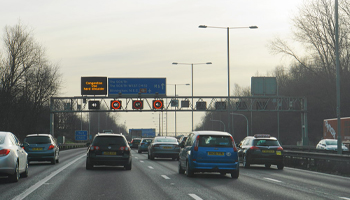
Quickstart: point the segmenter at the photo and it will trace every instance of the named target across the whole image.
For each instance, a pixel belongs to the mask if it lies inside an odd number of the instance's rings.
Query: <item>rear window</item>
[[[200,136],[199,141],[199,147],[233,147],[231,137],[227,136]]]
[[[257,139],[253,140],[253,146],[280,146],[279,142],[276,140],[272,140],[260,139]]]
[[[143,142],[152,142],[152,139],[145,139],[143,140],[141,141]]]
[[[0,144],[3,144],[5,140],[5,135],[1,135],[3,136],[0,136]]]
[[[337,145],[337,140],[326,140],[326,144],[329,145]]]
[[[30,144],[47,144],[51,143],[51,141],[49,137],[47,136],[32,136],[30,137],[26,137],[24,140],[24,142],[26,142]]]
[[[111,145],[115,145],[126,146],[126,143],[123,137],[109,136],[99,136],[101,137],[96,137],[94,140],[92,145],[97,146]]]
[[[155,142],[177,142],[177,139],[175,138],[159,138],[155,139]]]

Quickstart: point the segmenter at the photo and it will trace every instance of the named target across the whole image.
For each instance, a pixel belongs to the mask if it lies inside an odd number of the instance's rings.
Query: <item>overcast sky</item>
[[[227,96],[227,34],[225,29],[206,28],[198,28],[199,25],[230,27],[246,27],[256,25],[259,29],[230,29],[230,57],[231,95],[235,82],[242,87],[249,87],[252,76],[263,75],[280,65],[288,66],[288,62],[280,56],[271,55],[266,45],[275,37],[289,38],[291,34],[292,18],[298,13],[298,9],[302,4],[304,0],[159,0],[104,0],[100,1],[92,0],[62,0],[58,1],[36,0],[13,0],[0,2],[0,27],[17,25],[19,21],[31,30],[35,38],[46,50],[47,57],[51,62],[59,64],[63,80],[62,90],[60,96],[68,97],[81,95],[80,88],[80,80],[82,76],[130,77],[141,77],[148,78],[159,77],[166,78],[168,84],[180,84],[191,83],[191,67],[186,65],[172,65],[172,62],[189,63],[213,62],[213,65],[198,65],[194,67],[194,96]],[[128,128],[158,128],[158,114],[142,113],[121,113],[118,123],[125,123]],[[187,132],[191,130],[191,112],[177,114],[177,132]],[[176,91],[179,96],[191,96],[191,86],[179,86]],[[168,118],[168,132],[174,132],[174,113],[169,113]],[[174,96],[174,85],[168,85],[167,94]],[[203,113],[195,113],[195,124],[200,122]],[[164,132],[167,124],[163,121]]]

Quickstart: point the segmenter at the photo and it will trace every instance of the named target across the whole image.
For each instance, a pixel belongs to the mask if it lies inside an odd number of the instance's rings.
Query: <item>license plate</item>
[[[38,151],[43,150],[43,148],[32,148],[33,151]]]
[[[276,155],[282,155],[282,152],[280,151],[276,151]]]
[[[208,155],[220,156],[224,156],[224,152],[208,152]]]
[[[262,153],[275,153],[275,150],[262,150]]]
[[[103,155],[116,155],[116,152],[103,152]]]
[[[168,146],[164,146],[163,149],[171,149],[173,147]]]

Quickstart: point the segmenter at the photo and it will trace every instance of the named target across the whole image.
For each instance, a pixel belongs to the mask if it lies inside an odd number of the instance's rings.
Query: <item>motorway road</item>
[[[20,179],[18,183],[8,183],[5,178],[0,178],[0,200],[9,199],[54,200],[58,199],[71,200],[82,199],[86,200],[111,199],[136,200],[140,199],[163,200],[167,199],[196,200],[213,200],[238,199],[242,200],[255,199],[328,199],[350,199],[350,178],[289,168],[282,170],[277,170],[276,165],[267,170],[261,165],[254,165],[248,169],[241,167],[239,179],[231,179],[229,174],[223,177],[219,174],[198,173],[195,177],[191,178],[178,174],[178,162],[170,159],[157,159],[153,161],[147,159],[147,153],[139,154],[133,149],[133,161],[132,170],[128,171],[120,167],[97,167],[89,171],[85,169],[85,148],[60,151],[60,163],[54,165],[44,162],[32,162],[29,166],[29,177]]]

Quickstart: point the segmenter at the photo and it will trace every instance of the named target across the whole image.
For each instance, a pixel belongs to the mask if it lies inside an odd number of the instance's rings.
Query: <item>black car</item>
[[[143,138],[133,138],[131,142],[130,143],[130,147],[133,148],[138,148],[138,146],[140,143],[142,139]]]
[[[239,153],[240,161],[242,161],[245,168],[249,168],[251,164],[264,164],[266,168],[270,168],[271,165],[277,165],[277,168],[281,170],[284,168],[283,157],[283,149],[278,141],[275,137],[272,137],[268,134],[257,134],[253,136],[248,136],[242,140],[238,146],[239,148]]]
[[[86,166],[87,170],[93,169],[94,165],[124,166],[125,170],[131,170],[132,166],[132,160],[131,155],[130,148],[126,139],[123,135],[119,134],[112,134],[100,133],[96,134],[92,142],[87,151]]]

